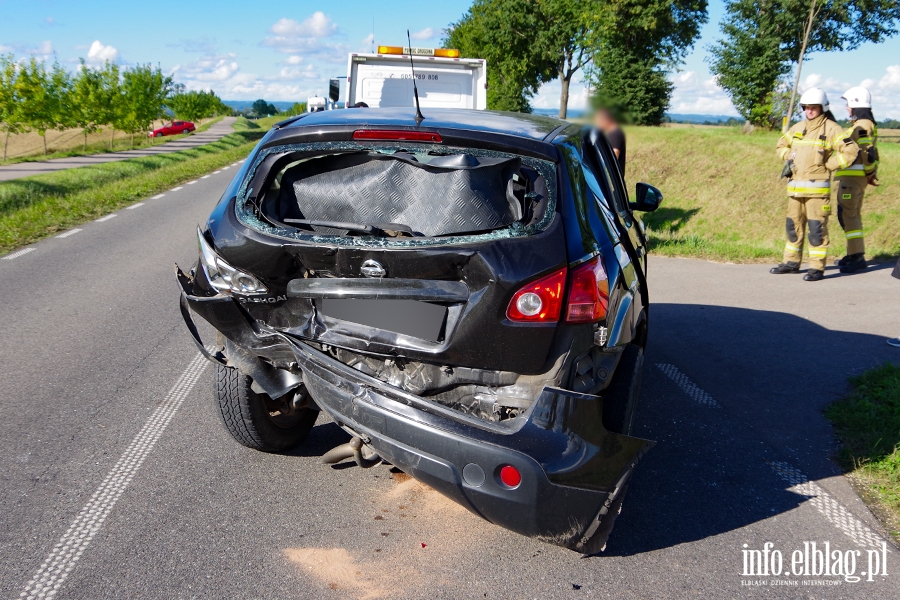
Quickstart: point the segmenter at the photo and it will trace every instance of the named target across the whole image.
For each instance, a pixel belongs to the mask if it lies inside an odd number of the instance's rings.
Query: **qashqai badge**
[[[360,270],[362,274],[367,277],[384,277],[386,273],[385,269],[379,262],[370,259],[365,261],[362,265]]]

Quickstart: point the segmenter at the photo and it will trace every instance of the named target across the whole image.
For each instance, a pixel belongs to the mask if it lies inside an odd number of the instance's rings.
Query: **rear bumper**
[[[262,349],[289,350],[302,373],[303,381],[318,405],[340,423],[355,432],[385,460],[491,522],[521,534],[583,552],[599,551],[592,537],[631,476],[639,459],[654,443],[609,432],[603,428],[601,398],[546,387],[523,417],[494,424],[463,414],[374,379],[292,337],[245,318],[243,309],[229,297],[201,298],[188,294],[182,285],[182,306],[186,324],[206,356],[221,363],[225,357],[205,351],[189,314],[198,313],[239,348],[252,354],[263,355]],[[521,483],[512,490],[499,480],[499,469],[512,464],[522,476]]]

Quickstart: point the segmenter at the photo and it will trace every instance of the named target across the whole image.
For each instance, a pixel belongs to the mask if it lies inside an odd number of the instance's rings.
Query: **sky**
[[[225,100],[304,101],[309,95],[326,95],[328,78],[346,75],[348,53],[371,51],[374,43],[403,46],[409,28],[415,46],[438,47],[444,30],[464,14],[472,0],[404,0],[317,2],[261,3],[197,0],[149,0],[145,2],[98,0],[0,0],[0,52],[23,57],[32,55],[76,68],[79,57],[94,65],[109,59],[125,66],[148,62],[158,66],[191,89],[212,89]],[[852,52],[809,55],[804,65],[801,87],[823,86],[835,106],[841,106],[840,95],[852,85],[864,85],[872,91],[875,115],[900,119],[900,36],[881,44],[867,44]],[[724,14],[723,0],[710,0],[709,20],[683,66],[671,76],[675,88],[669,112],[681,114],[737,115],[727,95],[717,85],[707,66],[708,46],[719,38],[718,24]],[[536,108],[559,107],[559,81],[545,84],[531,101]],[[570,110],[585,107],[588,93],[578,76],[570,94]]]

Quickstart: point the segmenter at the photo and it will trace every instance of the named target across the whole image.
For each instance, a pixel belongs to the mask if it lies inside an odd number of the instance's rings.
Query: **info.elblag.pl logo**
[[[747,544],[743,544],[743,570],[741,575],[745,577],[768,577],[783,578],[779,580],[742,580],[742,585],[839,585],[841,581],[849,583],[864,581],[872,582],[877,577],[887,576],[887,544],[883,540],[881,549],[855,550],[846,550],[832,549],[830,542],[803,542],[803,549],[796,549],[787,553],[775,548],[773,542],[766,542],[761,549],[750,549]],[[810,579],[812,578],[843,578],[841,579]]]

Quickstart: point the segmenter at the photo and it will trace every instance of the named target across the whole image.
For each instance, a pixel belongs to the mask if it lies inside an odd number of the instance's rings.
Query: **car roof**
[[[464,109],[447,109],[427,108],[422,110],[425,119],[420,126],[424,130],[431,128],[444,130],[452,129],[509,135],[538,141],[546,140],[550,134],[570,124],[566,121],[550,117],[523,113]],[[310,113],[284,123],[282,129],[339,126],[358,126],[366,128],[393,127],[415,127],[415,108],[358,108],[332,110]]]

